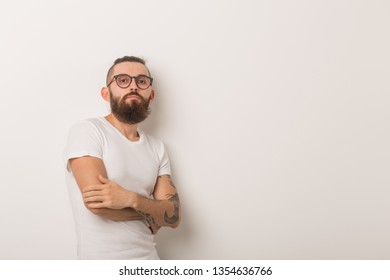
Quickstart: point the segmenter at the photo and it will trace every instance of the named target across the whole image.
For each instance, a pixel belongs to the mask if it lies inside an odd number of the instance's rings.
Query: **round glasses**
[[[117,84],[119,87],[124,89],[128,87],[129,87],[132,82],[132,79],[136,79],[135,80],[137,87],[144,90],[148,88],[152,85],[153,79],[152,77],[149,77],[145,75],[139,75],[135,77],[130,76],[126,74],[118,74],[120,75],[115,75],[111,81],[107,86],[107,87],[115,80]]]

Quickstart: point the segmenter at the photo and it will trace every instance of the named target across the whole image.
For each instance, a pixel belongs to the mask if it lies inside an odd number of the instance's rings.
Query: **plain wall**
[[[390,1],[365,1],[257,0],[223,1],[25,1],[2,1],[0,5],[0,84],[1,88],[0,187],[0,259],[76,259],[76,242],[73,220],[65,182],[62,155],[69,127],[78,120],[108,114],[110,108],[99,95],[107,70],[118,56],[133,55],[145,58],[155,79],[156,98],[151,116],[143,125],[143,129],[164,141],[170,155],[174,181],[179,190],[183,211],[182,223],[178,229],[162,229],[156,238],[161,257],[167,259],[390,259],[390,175],[389,86],[390,68]]]

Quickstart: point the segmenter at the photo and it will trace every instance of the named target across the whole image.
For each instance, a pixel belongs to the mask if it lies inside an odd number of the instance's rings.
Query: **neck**
[[[131,141],[138,141],[139,139],[139,135],[137,130],[138,128],[138,124],[128,124],[121,122],[111,113],[109,115],[105,116],[105,119],[110,123],[122,134],[128,139]]]

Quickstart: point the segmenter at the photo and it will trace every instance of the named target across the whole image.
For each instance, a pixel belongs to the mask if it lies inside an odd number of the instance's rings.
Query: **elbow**
[[[166,226],[171,228],[174,229],[175,229],[179,226],[180,222],[179,220],[178,222],[167,224]]]
[[[181,219],[181,213],[180,208],[179,208],[177,213],[175,222],[171,224],[171,228],[175,229],[176,228],[180,225]]]
[[[101,214],[101,213],[100,209],[94,209],[88,208],[89,211],[94,214],[100,216]]]
[[[171,225],[171,228],[175,229],[176,228],[179,226],[180,222],[179,220],[177,223],[176,221],[176,223]]]
[[[102,215],[102,209],[98,208],[92,208],[87,205],[89,204],[85,204],[86,209],[90,211],[92,213],[99,216]]]
[[[173,223],[169,224],[170,227],[174,229],[178,227],[180,225],[180,221],[181,221],[179,217],[178,220]]]
[[[173,224],[172,228],[176,228],[180,225],[181,219],[181,213],[179,210],[178,218],[176,222],[176,223]]]
[[[173,216],[168,216],[166,212],[165,212],[164,216],[164,220],[166,224],[166,226],[173,228],[177,228],[179,225],[181,221],[181,215],[179,207],[175,207]]]

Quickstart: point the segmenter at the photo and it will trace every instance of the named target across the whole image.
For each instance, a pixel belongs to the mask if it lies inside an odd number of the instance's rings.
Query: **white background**
[[[69,127],[78,120],[107,114],[110,110],[100,96],[100,88],[104,85],[106,72],[117,57],[135,55],[145,58],[155,79],[156,98],[152,115],[143,126],[146,131],[164,141],[170,154],[174,180],[179,190],[183,209],[182,225],[176,230],[162,229],[157,238],[159,253],[165,259],[390,259],[390,206],[389,202],[390,164],[389,97],[390,57],[390,1],[365,1],[255,0],[225,1],[2,1],[0,5],[0,84],[1,88],[0,187],[0,259],[76,259],[76,242],[70,204],[64,178],[64,165],[61,157]]]

